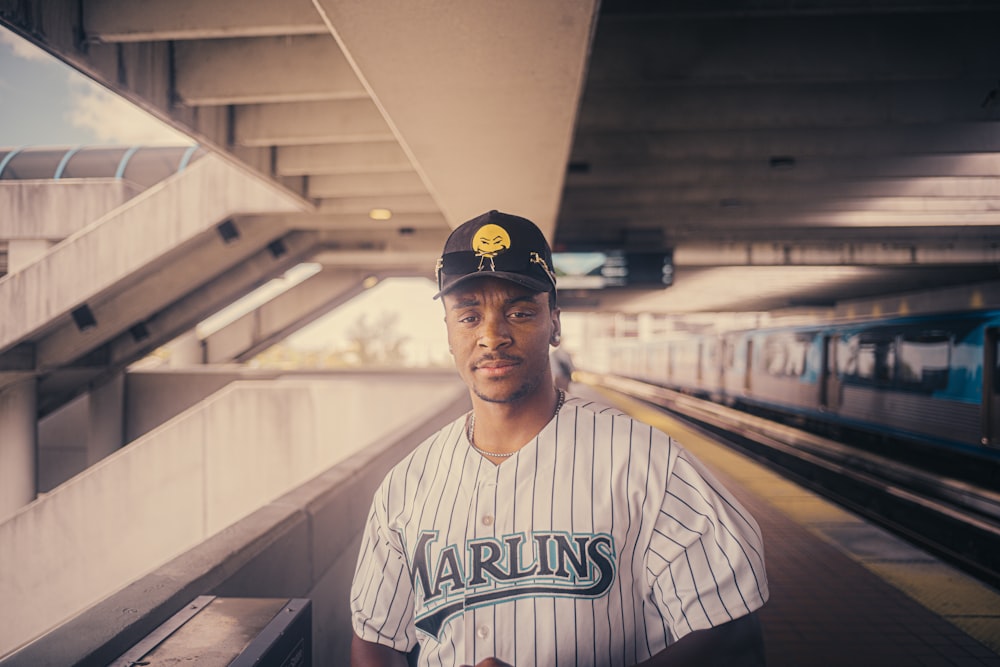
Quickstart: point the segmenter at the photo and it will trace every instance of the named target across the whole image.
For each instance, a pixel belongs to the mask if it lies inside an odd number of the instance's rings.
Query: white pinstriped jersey
[[[650,657],[691,631],[712,627],[759,609],[768,597],[761,536],[756,522],[692,455],[663,433],[606,406],[569,396],[559,414],[517,454],[496,465],[470,449],[465,432],[466,417],[460,418],[420,445],[389,473],[375,495],[364,535],[351,595],[353,629],[363,639],[407,652],[420,642],[420,665],[472,665],[491,655],[513,665],[629,665]]]

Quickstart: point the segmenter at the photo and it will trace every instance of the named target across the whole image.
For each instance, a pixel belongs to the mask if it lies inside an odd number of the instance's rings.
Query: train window
[[[762,353],[763,368],[767,374],[775,376],[798,377],[804,375],[811,336],[806,334],[776,334],[765,337]]]
[[[862,340],[857,344],[855,372],[852,377],[866,384],[881,386],[889,385],[892,381],[896,358],[894,341],[878,340]]]
[[[927,391],[944,389],[947,385],[951,340],[947,335],[939,333],[920,333],[915,335],[905,333],[901,338],[899,344],[898,374],[897,379],[900,387]]]
[[[855,375],[857,372],[858,341],[856,337],[841,337],[837,339],[835,359],[837,365],[836,368],[838,374],[845,377]]]
[[[920,330],[902,330],[898,329],[867,332],[839,344],[837,357],[844,380],[849,382],[916,391],[929,392],[945,388],[947,384],[951,345],[951,337],[947,332]]]
[[[783,337],[777,336],[769,336],[765,339],[762,352],[763,358],[763,367],[765,372],[770,375],[783,375],[786,361],[787,349]]]

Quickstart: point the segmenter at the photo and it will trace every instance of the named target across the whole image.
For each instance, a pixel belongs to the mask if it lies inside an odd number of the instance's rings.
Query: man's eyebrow
[[[450,308],[453,310],[468,307],[480,305],[478,298],[474,296],[469,296],[465,297],[458,297]]]
[[[451,308],[453,310],[469,307],[479,306],[481,303],[478,297],[474,295],[470,295],[465,297],[457,297]],[[521,303],[537,303],[536,298],[538,294],[526,294],[510,297],[503,302],[505,306]]]
[[[532,303],[532,304],[537,303],[536,298],[537,294],[526,295],[516,296],[506,300],[504,305],[510,305],[519,303],[523,302]]]

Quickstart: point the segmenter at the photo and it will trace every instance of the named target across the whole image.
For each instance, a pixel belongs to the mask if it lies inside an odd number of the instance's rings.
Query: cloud
[[[87,80],[74,76],[70,82],[69,105],[66,120],[73,127],[93,133],[100,143],[119,145],[185,145],[195,143],[190,138],[176,131],[133,104]]]
[[[19,58],[30,61],[50,61],[53,57],[40,48],[10,31],[6,29],[0,28],[0,43],[9,46],[13,55]]]

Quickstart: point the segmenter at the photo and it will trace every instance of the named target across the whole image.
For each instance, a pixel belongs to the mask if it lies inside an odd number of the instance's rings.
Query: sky
[[[110,93],[86,77],[5,29],[0,27],[0,148],[31,146],[130,145],[166,145],[191,144],[190,138],[173,130],[130,103]],[[347,304],[290,337],[285,343],[304,349],[335,347],[344,340],[350,327],[365,313],[372,320],[385,311],[399,313],[398,332],[410,338],[407,346],[408,362],[417,365],[426,360],[447,358],[447,347],[440,303],[431,299],[436,290],[429,279],[391,279],[378,284]],[[310,267],[289,271],[262,288],[264,294],[271,296],[309,275]],[[252,298],[198,330],[210,330],[242,313],[259,300]]]
[[[115,96],[72,69],[7,30],[0,28],[0,147],[16,147],[26,145],[42,145],[49,146],[161,144],[171,145],[192,143],[189,138],[173,130],[127,102]]]

